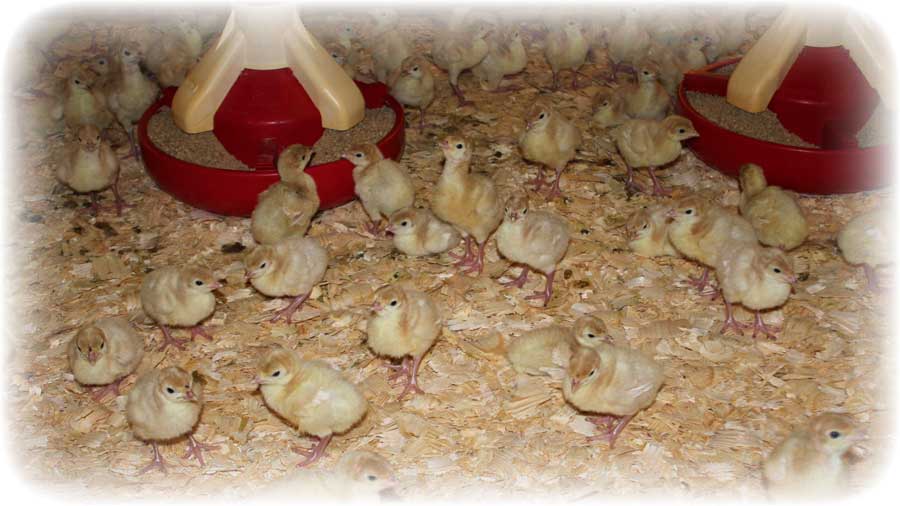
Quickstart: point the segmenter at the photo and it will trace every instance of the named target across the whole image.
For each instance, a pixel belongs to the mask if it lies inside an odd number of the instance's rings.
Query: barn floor
[[[3,241],[9,272],[9,406],[14,447],[24,479],[60,493],[111,493],[120,498],[166,496],[235,497],[250,494],[289,472],[300,459],[288,446],[307,443],[265,407],[252,382],[258,349],[274,340],[296,349],[305,357],[325,359],[361,386],[370,402],[370,411],[360,426],[335,439],[318,468],[329,469],[344,451],[366,447],[390,459],[401,478],[400,496],[447,500],[490,496],[593,500],[637,494],[761,499],[759,464],[765,455],[794,427],[813,414],[835,410],[853,415],[873,437],[857,451],[853,487],[865,487],[890,452],[891,392],[883,372],[897,370],[891,354],[886,354],[891,306],[886,296],[867,293],[863,272],[840,259],[833,238],[852,216],[886,203],[892,191],[800,199],[812,225],[809,241],[791,253],[801,280],[788,304],[765,317],[785,328],[776,342],[719,333],[724,308],[695,293],[684,281],[701,270],[686,260],[638,258],[628,252],[622,226],[632,212],[658,199],[644,195],[626,196],[623,166],[588,136],[580,156],[563,174],[564,198],[552,202],[532,193],[533,204],[568,218],[574,239],[558,275],[554,297],[546,308],[531,306],[523,297],[544,282],[535,276],[522,291],[496,283],[508,265],[489,244],[486,270],[479,278],[455,273],[449,258],[409,259],[392,252],[391,243],[362,233],[363,212],[356,202],[318,214],[309,233],[326,244],[332,259],[326,278],[291,326],[265,321],[286,302],[264,299],[244,282],[240,249],[252,246],[248,219],[215,216],[183,205],[158,189],[134,159],[123,161],[120,188],[132,207],[120,218],[107,211],[94,219],[81,209],[89,199],[73,195],[53,178],[62,143],[23,132],[10,141],[8,217],[12,233]],[[220,447],[207,455],[207,467],[182,459],[183,442],[163,448],[170,474],[135,475],[151,456],[149,447],[133,438],[124,417],[124,396],[96,403],[68,372],[64,348],[77,326],[101,316],[132,315],[149,346],[139,372],[172,364],[199,371],[206,377],[206,405],[196,437]],[[667,377],[655,403],[633,419],[613,449],[584,441],[594,428],[563,399],[553,379],[517,376],[503,357],[503,344],[536,325],[570,322],[586,312],[603,318],[617,343],[638,348],[660,360]],[[524,89],[510,94],[483,93],[468,73],[460,82],[477,107],[457,108],[444,75],[437,74],[438,95],[423,133],[409,128],[404,159],[417,185],[417,204],[427,206],[443,160],[436,142],[451,132],[461,132],[476,142],[475,168],[492,176],[506,194],[523,187],[536,168],[521,161],[515,142],[526,110],[540,92],[551,76],[538,48],[533,50],[526,74],[510,80]],[[443,306],[447,328],[425,361],[420,379],[426,394],[397,403],[382,361],[365,348],[363,331],[371,292],[384,284],[403,280],[431,293]],[[159,353],[152,344],[161,334],[142,314],[137,293],[143,274],[174,262],[205,264],[226,280],[212,321],[217,339]],[[677,164],[663,172],[663,183],[680,195],[696,192],[727,205],[737,205],[737,184],[685,152]],[[586,132],[595,86],[544,93]],[[429,48],[426,19],[415,19],[409,27],[421,48]],[[585,75],[600,75],[606,67],[602,59],[583,68]],[[417,125],[418,112],[408,112],[408,124]]]

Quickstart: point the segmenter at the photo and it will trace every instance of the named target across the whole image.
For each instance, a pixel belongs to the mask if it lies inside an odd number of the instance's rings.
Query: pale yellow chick
[[[488,39],[488,52],[484,59],[472,69],[473,74],[479,79],[480,84],[483,89],[496,92],[503,91],[513,91],[517,89],[513,87],[500,87],[504,77],[523,72],[527,64],[527,54],[519,30],[513,27],[502,31],[495,32]]]
[[[849,487],[849,469],[844,457],[858,441],[865,440],[865,434],[849,416],[835,413],[825,413],[812,418],[805,427],[798,428],[777,446],[768,456],[762,466],[764,483],[770,499],[780,502],[792,502],[802,500],[832,501],[846,495]]]
[[[391,95],[405,106],[419,108],[419,131],[424,128],[426,111],[433,101],[435,96],[434,77],[428,62],[422,57],[410,57],[403,61],[398,71],[392,77],[389,83]]]
[[[397,23],[398,16],[396,12],[388,9],[375,9],[373,13],[375,20],[375,25],[368,49],[372,57],[375,77],[379,82],[387,83],[388,77],[398,70],[405,59],[412,56],[412,49],[409,43],[398,28]]]
[[[559,89],[559,73],[563,70],[570,70],[572,74],[572,85],[573,89],[578,87],[577,79],[578,71],[585,62],[590,45],[578,20],[574,19],[568,19],[559,27],[553,27],[548,34],[544,49],[544,56],[551,69],[553,77],[553,90]]]
[[[260,244],[273,244],[289,237],[305,235],[312,219],[319,208],[320,202],[315,181],[305,170],[313,154],[309,147],[297,144],[286,148],[278,157],[277,166],[280,182],[273,184],[259,195],[257,204],[251,216],[251,232],[255,241]]]
[[[627,188],[639,191],[643,190],[633,181],[633,168],[647,167],[654,186],[653,195],[668,195],[672,193],[661,186],[655,174],[655,169],[678,159],[682,149],[681,142],[685,140],[699,135],[689,120],[681,116],[672,115],[661,121],[653,120],[633,119],[618,127],[612,132],[619,152],[625,161],[627,170]]]
[[[77,193],[90,193],[92,201],[91,212],[99,211],[98,197],[97,193],[108,188],[112,189],[115,199],[117,214],[120,215],[125,204],[118,191],[117,185],[119,173],[119,160],[109,143],[102,139],[100,131],[96,126],[88,124],[83,126],[78,130],[76,142],[69,146],[67,155],[63,161],[58,167],[56,175],[59,180]]]
[[[740,331],[744,326],[733,319],[732,304],[739,303],[756,313],[753,336],[760,332],[772,338],[776,337],[775,330],[764,324],[760,311],[779,307],[786,302],[792,290],[792,286],[797,280],[789,258],[780,250],[742,241],[732,241],[724,243],[716,265],[716,274],[726,307],[726,320],[722,330],[734,328]]]
[[[596,425],[606,427],[606,433],[588,439],[606,438],[611,449],[617,437],[636,413],[650,406],[654,401],[664,379],[662,367],[654,360],[635,350],[615,346],[601,341],[593,348],[581,346],[572,355],[563,384],[564,398],[579,410],[603,415],[588,418]]]
[[[752,224],[761,244],[788,250],[794,249],[803,243],[808,235],[808,223],[795,197],[779,187],[768,185],[762,168],[754,164],[746,164],[741,167],[739,176],[741,189],[740,208],[741,214]]]
[[[119,45],[111,55],[116,64],[117,72],[111,76],[110,80],[104,92],[109,108],[115,116],[117,120],[129,134],[132,142],[132,151],[134,155],[138,156],[137,146],[133,130],[135,125],[147,109],[154,103],[159,93],[159,86],[144,75],[140,67],[141,53],[138,44],[132,42]]]
[[[666,90],[659,80],[659,68],[651,62],[645,61],[637,67],[638,82],[621,86],[618,92],[622,95],[625,106],[625,110],[628,116],[635,119],[664,120],[670,108],[671,100]]]
[[[334,503],[368,504],[380,502],[385,496],[390,497],[398,483],[393,467],[384,457],[367,450],[353,450],[343,454],[333,469],[325,473],[313,473],[308,470],[300,470],[286,475],[266,490],[265,497],[269,497],[294,501],[298,500],[320,504],[324,502],[329,504]]]
[[[643,208],[635,213],[626,224],[626,233],[629,249],[640,256],[649,257],[670,256],[677,257],[681,255],[674,247],[668,237],[668,216],[669,208],[662,205],[656,205]]]
[[[155,468],[165,472],[165,464],[158,448],[158,443],[165,443],[188,434],[188,452],[185,458],[196,457],[201,466],[205,465],[202,456],[202,452],[216,447],[198,443],[192,434],[200,418],[203,404],[203,386],[199,375],[189,373],[179,367],[169,367],[150,371],[139,378],[127,397],[125,413],[135,437],[152,445],[154,458],[150,464],[141,470],[139,474],[145,473]]]
[[[94,399],[98,401],[111,392],[118,396],[120,385],[124,378],[135,371],[144,354],[144,340],[135,330],[125,318],[115,317],[100,319],[82,327],[69,343],[67,350],[68,362],[75,380],[80,384],[88,386],[104,386],[93,393]]]
[[[432,51],[432,58],[435,64],[449,73],[449,83],[459,102],[460,107],[469,104],[458,84],[459,75],[464,71],[472,68],[479,64],[488,54],[489,46],[486,37],[491,31],[491,26],[484,22],[479,22],[460,33],[446,32],[436,39]]]
[[[204,268],[167,266],[153,271],[144,277],[140,290],[140,298],[144,312],[158,324],[164,336],[164,341],[159,349],[163,350],[169,345],[173,345],[180,349],[184,349],[183,341],[172,338],[169,327],[191,327],[191,338],[200,335],[212,341],[211,335],[199,324],[212,315],[215,309],[216,301],[213,291],[221,287],[212,272]]]
[[[153,73],[162,87],[180,86],[189,72],[198,61],[202,52],[202,38],[198,28],[187,20],[180,17],[172,26],[164,27],[161,31],[159,37],[151,43],[147,49],[144,63],[147,69]]]
[[[893,262],[892,248],[894,243],[893,223],[894,215],[888,210],[874,210],[857,216],[847,223],[839,233],[837,237],[837,243],[845,260],[852,265],[863,265],[867,279],[869,290],[874,291],[880,290],[876,268]]]
[[[582,135],[580,130],[560,113],[543,101],[537,101],[530,109],[527,115],[527,121],[526,128],[519,139],[518,145],[524,159],[540,164],[538,176],[534,181],[536,191],[544,185],[543,166],[549,167],[556,172],[555,180],[552,184],[548,198],[553,198],[561,193],[560,184],[561,175],[566,166],[575,156],[576,151],[582,142]]]
[[[399,397],[401,400],[408,392],[423,393],[417,382],[418,371],[423,357],[432,346],[440,333],[442,326],[442,319],[439,308],[429,295],[417,290],[395,286],[385,286],[377,291],[372,306],[372,313],[367,324],[367,344],[376,354],[402,360],[401,365],[388,366],[397,371],[397,377],[405,375],[406,383]]]
[[[593,112],[591,120],[593,125],[601,129],[607,129],[621,125],[630,119],[625,110],[625,102],[622,95],[611,89],[606,88],[599,91],[592,99],[593,105]]]
[[[356,385],[346,380],[341,373],[324,362],[302,360],[294,351],[278,346],[274,346],[261,356],[256,380],[266,405],[278,415],[296,427],[299,432],[314,437],[318,442],[312,450],[294,450],[308,457],[297,466],[306,466],[318,460],[323,454],[334,434],[341,434],[349,430],[363,418],[368,408],[368,402]]]
[[[454,227],[440,220],[429,209],[406,208],[391,215],[387,232],[393,234],[393,245],[399,251],[410,256],[422,256],[438,254],[448,251],[456,246],[461,241],[461,235]]]
[[[610,337],[603,321],[591,316],[583,316],[576,320],[572,328],[559,325],[552,325],[531,330],[524,333],[510,344],[507,350],[507,357],[516,372],[532,375],[552,375],[550,371],[554,369],[566,369],[574,349],[580,346],[595,347],[599,342],[610,341]]]
[[[405,167],[391,159],[386,159],[375,144],[366,144],[353,147],[341,157],[354,164],[353,175],[355,190],[366,213],[370,219],[367,230],[374,235],[381,235],[381,220],[400,210],[413,205],[415,197],[415,190],[411,179]]]
[[[92,87],[91,80],[87,73],[81,70],[76,70],[68,79],[62,104],[62,108],[58,113],[64,117],[66,125],[75,131],[85,125],[93,125],[102,130],[107,128],[114,122],[114,117],[106,103],[106,98],[99,88]]]
[[[468,268],[465,272],[476,272],[480,274],[484,265],[484,252],[487,240],[499,225],[503,217],[503,204],[499,196],[496,184],[489,176],[477,173],[471,173],[471,149],[467,141],[461,137],[450,136],[439,143],[445,157],[444,168],[432,195],[432,210],[437,217],[458,229],[464,235],[466,252],[455,266]],[[473,240],[478,246],[478,253],[473,252]]]
[[[244,260],[244,264],[251,283],[257,290],[269,297],[294,297],[293,301],[286,307],[278,312],[270,321],[276,321],[282,318],[290,324],[293,313],[297,311],[307,299],[313,289],[322,279],[327,268],[329,259],[327,251],[316,238],[293,236],[271,245],[260,245],[250,252]]]
[[[607,54],[612,65],[610,81],[614,81],[616,75],[621,68],[634,72],[634,65],[645,58],[650,47],[651,39],[649,34],[641,23],[637,9],[629,7],[626,11],[624,20],[619,24],[611,28],[609,32]]]
[[[497,230],[496,238],[498,251],[506,258],[522,267],[522,272],[518,278],[504,284],[521,288],[525,284],[529,271],[533,269],[544,274],[546,278],[545,290],[526,297],[526,300],[537,299],[542,301],[542,305],[546,306],[552,296],[552,286],[557,266],[566,253],[570,240],[568,221],[558,215],[547,211],[529,211],[527,196],[519,194],[512,197],[506,203],[504,220]]]

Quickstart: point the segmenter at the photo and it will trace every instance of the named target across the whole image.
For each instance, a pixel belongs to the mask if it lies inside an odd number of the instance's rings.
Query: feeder
[[[283,4],[246,4],[234,8],[219,38],[188,75],[181,87],[164,90],[162,98],[145,112],[138,125],[138,135],[143,159],[148,172],[162,189],[188,204],[217,214],[249,216],[256,204],[258,194],[279,180],[275,165],[279,152],[291,144],[313,145],[322,135],[325,129],[348,130],[363,120],[366,108],[390,107],[395,113],[395,124],[387,135],[376,143],[386,158],[400,159],[404,145],[404,116],[402,106],[390,96],[385,85],[353,82],[303,26],[295,6]],[[211,131],[227,151],[252,169],[243,171],[207,167],[181,160],[166,153],[152,143],[148,133],[149,120],[163,106],[171,106],[176,125],[188,134]],[[344,160],[309,166],[306,171],[316,181],[322,209],[338,206],[355,199],[351,162]]]
[[[826,13],[823,20],[802,9],[787,8],[744,58],[723,61],[686,74],[678,92],[678,101],[682,114],[690,119],[700,136],[687,143],[700,159],[722,172],[736,177],[742,164],[755,163],[763,167],[768,183],[803,193],[822,194],[855,192],[880,188],[892,182],[892,147],[888,145],[861,148],[855,138],[881,100],[894,111],[894,94],[884,64],[886,52],[872,29],[862,19],[843,12],[840,22],[834,13]],[[818,148],[794,147],[756,139],[722,128],[693,108],[687,98],[688,91],[725,96],[731,104],[752,113],[768,109],[775,113],[785,128]],[[731,76],[714,73],[716,69],[738,63]]]

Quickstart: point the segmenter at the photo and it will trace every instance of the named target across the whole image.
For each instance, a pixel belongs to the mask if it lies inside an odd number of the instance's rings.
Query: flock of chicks
[[[549,185],[548,201],[561,193],[560,176],[585,138],[606,139],[627,164],[627,191],[642,191],[632,176],[633,168],[647,167],[656,195],[667,196],[654,171],[679,159],[683,141],[697,135],[689,120],[671,113],[670,94],[684,72],[741,47],[747,29],[676,30],[669,23],[642,24],[635,9],[627,9],[619,22],[586,26],[574,19],[548,26],[544,52],[557,88],[561,71],[570,70],[575,88],[580,68],[595,45],[605,46],[613,72],[628,70],[636,79],[602,91],[594,97],[593,132],[583,132],[543,99],[534,103],[519,141],[521,157],[540,166],[534,190]],[[384,157],[374,144],[356,146],[342,155],[352,163],[356,193],[369,220],[364,229],[376,237],[389,232],[396,250],[411,256],[440,255],[465,242],[456,266],[476,275],[482,273],[486,243],[493,236],[500,254],[523,269],[519,277],[504,284],[523,287],[531,270],[545,274],[545,289],[527,297],[546,305],[552,296],[554,274],[569,245],[569,222],[553,212],[534,209],[524,191],[503,199],[490,176],[473,171],[469,140],[453,134],[437,143],[446,160],[428,209],[414,207],[415,189],[404,165]],[[702,294],[723,298],[726,313],[722,331],[749,327],[733,318],[732,306],[739,303],[756,314],[752,332],[774,337],[776,330],[765,324],[760,313],[784,305],[796,280],[788,253],[807,239],[807,220],[793,195],[767,184],[761,168],[749,163],[740,170],[740,214],[696,196],[664,201],[640,211],[626,225],[630,248],[640,256],[685,256],[706,268],[695,284]],[[141,50],[132,43],[116,43],[109,54],[90,61],[91,74],[82,69],[70,75],[58,113],[76,136],[71,152],[58,169],[59,179],[80,194],[112,188],[121,214],[122,203],[116,190],[118,160],[110,145],[115,123],[130,136],[134,123],[158,95],[159,85],[177,85],[200,53],[203,43],[190,24],[180,23],[145,58],[157,82],[141,72]],[[570,327],[552,326],[529,331],[509,345],[508,358],[518,372],[541,375],[561,360],[568,364],[561,388],[566,400],[590,417],[611,447],[632,416],[652,404],[664,378],[662,366],[638,351],[613,345],[603,321],[586,315]],[[289,321],[324,277],[330,255],[318,240],[305,235],[319,204],[315,183],[305,170],[314,153],[307,146],[286,147],[276,163],[281,180],[260,195],[249,226],[257,246],[243,259],[250,285],[268,297],[289,297],[293,300],[273,318]],[[304,360],[295,352],[275,344],[260,357],[256,381],[268,408],[317,441],[300,466],[319,460],[334,434],[346,432],[365,416],[369,403],[357,387],[324,362]],[[405,382],[399,398],[421,392],[416,379],[423,359],[443,330],[440,304],[427,293],[393,284],[376,291],[366,329],[368,345],[375,354],[400,362],[388,366]],[[165,469],[157,444],[187,436],[189,456],[203,464],[203,451],[211,448],[193,438],[203,405],[202,377],[175,366],[143,374],[128,394],[126,414],[135,436],[153,446],[153,461],[144,470]],[[520,29],[485,17],[471,18],[462,9],[434,39],[432,62],[449,74],[449,84],[462,107],[468,103],[457,79],[469,69],[486,89],[503,92],[503,77],[523,72],[528,60]],[[353,77],[385,81],[398,101],[418,109],[421,129],[437,83],[427,59],[414,55],[391,10],[376,10],[374,32],[365,47],[373,62],[370,75],[359,72],[362,48],[349,23],[326,47]],[[770,491],[808,492],[808,483],[838,482],[846,471],[840,458],[861,434],[844,415],[822,414],[776,448],[763,468]],[[139,292],[143,310],[162,330],[161,346],[184,349],[186,341],[174,338],[169,327],[190,327],[192,335],[213,339],[201,324],[215,312],[217,279],[206,269],[180,265],[158,269],[145,276]],[[144,354],[144,340],[123,317],[85,324],[72,339],[67,353],[74,378],[83,385],[97,387],[95,398],[118,391],[119,382],[136,370]],[[854,218],[837,237],[842,252],[849,263],[865,265],[872,289],[877,287],[873,268],[889,262],[887,220],[878,212]],[[543,179],[544,166],[556,172],[552,184]],[[357,460],[385,463],[363,452]],[[719,287],[707,290],[713,271]]]

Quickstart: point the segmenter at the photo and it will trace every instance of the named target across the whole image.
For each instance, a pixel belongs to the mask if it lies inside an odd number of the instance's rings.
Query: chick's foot
[[[167,471],[164,460],[159,451],[158,446],[155,442],[151,443],[154,456],[150,464],[141,469],[138,473],[138,475],[142,475],[154,469],[158,469],[166,475]]]
[[[188,340],[177,339],[172,336],[169,328],[164,325],[159,325],[164,337],[160,347],[156,351],[162,351],[171,345],[181,350],[185,350],[185,344]]]
[[[316,438],[317,442],[313,449],[309,450],[297,447],[291,449],[296,453],[307,458],[296,465],[299,467],[305,467],[315,462],[321,458],[327,446],[333,437],[329,435],[323,438]]]
[[[204,468],[205,464],[202,453],[205,451],[212,451],[218,449],[218,445],[212,445],[199,443],[191,434],[188,439],[188,446],[187,451],[183,457],[185,459],[196,458],[200,466]]]

